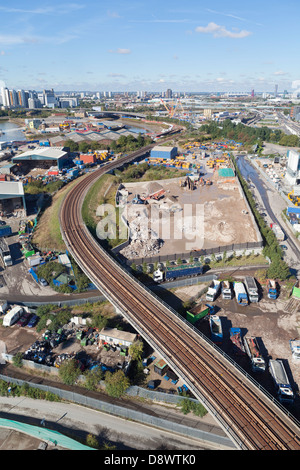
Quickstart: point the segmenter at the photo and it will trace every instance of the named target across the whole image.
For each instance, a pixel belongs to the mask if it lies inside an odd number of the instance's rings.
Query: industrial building
[[[176,157],[177,155],[177,147],[165,146],[155,146],[151,151],[151,158],[155,158],[172,159]]]
[[[36,148],[23,153],[12,158],[13,163],[17,163],[24,173],[29,171],[34,168],[48,169],[53,166],[57,166],[58,170],[62,170],[68,164],[69,160],[69,154],[66,148],[62,147],[50,147],[45,148]]]
[[[288,150],[287,155],[288,160],[287,162],[287,166],[285,178],[287,183],[291,186],[296,186],[300,184],[300,153],[293,150]]]
[[[26,214],[26,206],[23,185],[21,182],[14,182],[0,181],[0,213],[3,215],[16,211],[22,211]]]

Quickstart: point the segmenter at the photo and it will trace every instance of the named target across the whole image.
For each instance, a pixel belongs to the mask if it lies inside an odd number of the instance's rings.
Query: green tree
[[[67,360],[60,366],[59,371],[59,375],[64,384],[69,385],[74,385],[74,384],[81,373],[77,360],[73,359],[69,359],[71,360]]]
[[[136,341],[134,341],[129,347],[129,354],[132,358],[134,360],[141,360],[143,351],[143,342],[138,340]]]
[[[128,378],[127,378],[122,370],[118,370],[117,372],[112,373],[109,371],[106,372],[105,377],[105,384],[106,390],[109,396],[111,396],[115,398],[118,398],[122,396],[130,385],[130,382]]]

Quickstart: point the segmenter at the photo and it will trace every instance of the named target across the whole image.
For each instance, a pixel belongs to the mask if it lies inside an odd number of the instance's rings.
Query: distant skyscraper
[[[172,98],[172,90],[171,89],[167,89],[166,94],[166,98]]]
[[[278,91],[278,86],[276,83],[275,88],[274,96],[277,97]]]
[[[254,89],[252,89],[251,93],[251,97],[254,98]]]
[[[2,103],[4,107],[10,107],[10,101],[9,90],[7,88],[3,87],[1,90],[2,98]]]

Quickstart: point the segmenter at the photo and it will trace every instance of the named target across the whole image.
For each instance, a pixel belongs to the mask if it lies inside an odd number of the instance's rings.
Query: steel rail
[[[72,256],[86,274],[137,330],[166,360],[188,384],[195,395],[214,415],[238,448],[244,449],[300,450],[300,436],[298,423],[287,415],[284,410],[259,389],[229,361],[204,337],[197,334],[168,307],[140,283],[135,280],[124,268],[97,243],[88,230],[82,220],[81,208],[88,190],[99,177],[108,171],[140,156],[143,152],[137,151],[90,174],[81,180],[66,196],[60,209],[60,220],[62,236]],[[153,146],[148,146],[147,151]]]

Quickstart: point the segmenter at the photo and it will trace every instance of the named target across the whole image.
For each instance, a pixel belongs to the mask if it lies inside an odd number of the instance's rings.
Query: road
[[[283,225],[278,213],[278,209],[282,203],[282,198],[277,192],[277,191],[270,187],[266,188],[266,185],[260,177],[256,169],[248,162],[244,156],[237,156],[237,164],[243,177],[248,181],[250,180],[258,194],[262,207],[262,211],[267,213],[269,218],[269,222],[274,222],[278,224],[287,236],[286,240],[281,244],[287,245],[290,254],[289,264],[294,271],[294,274],[298,274],[300,268],[299,255],[299,249]],[[282,208],[279,209],[281,213]]]
[[[92,409],[69,403],[53,402],[35,400],[25,397],[0,397],[0,417],[27,423],[36,426],[41,426],[42,420],[44,427],[60,432],[74,438],[86,439],[88,432],[98,437],[100,443],[109,442],[119,450],[197,450],[226,448],[219,445],[190,438],[128,420],[123,419]],[[229,448],[234,449],[228,441]]]

